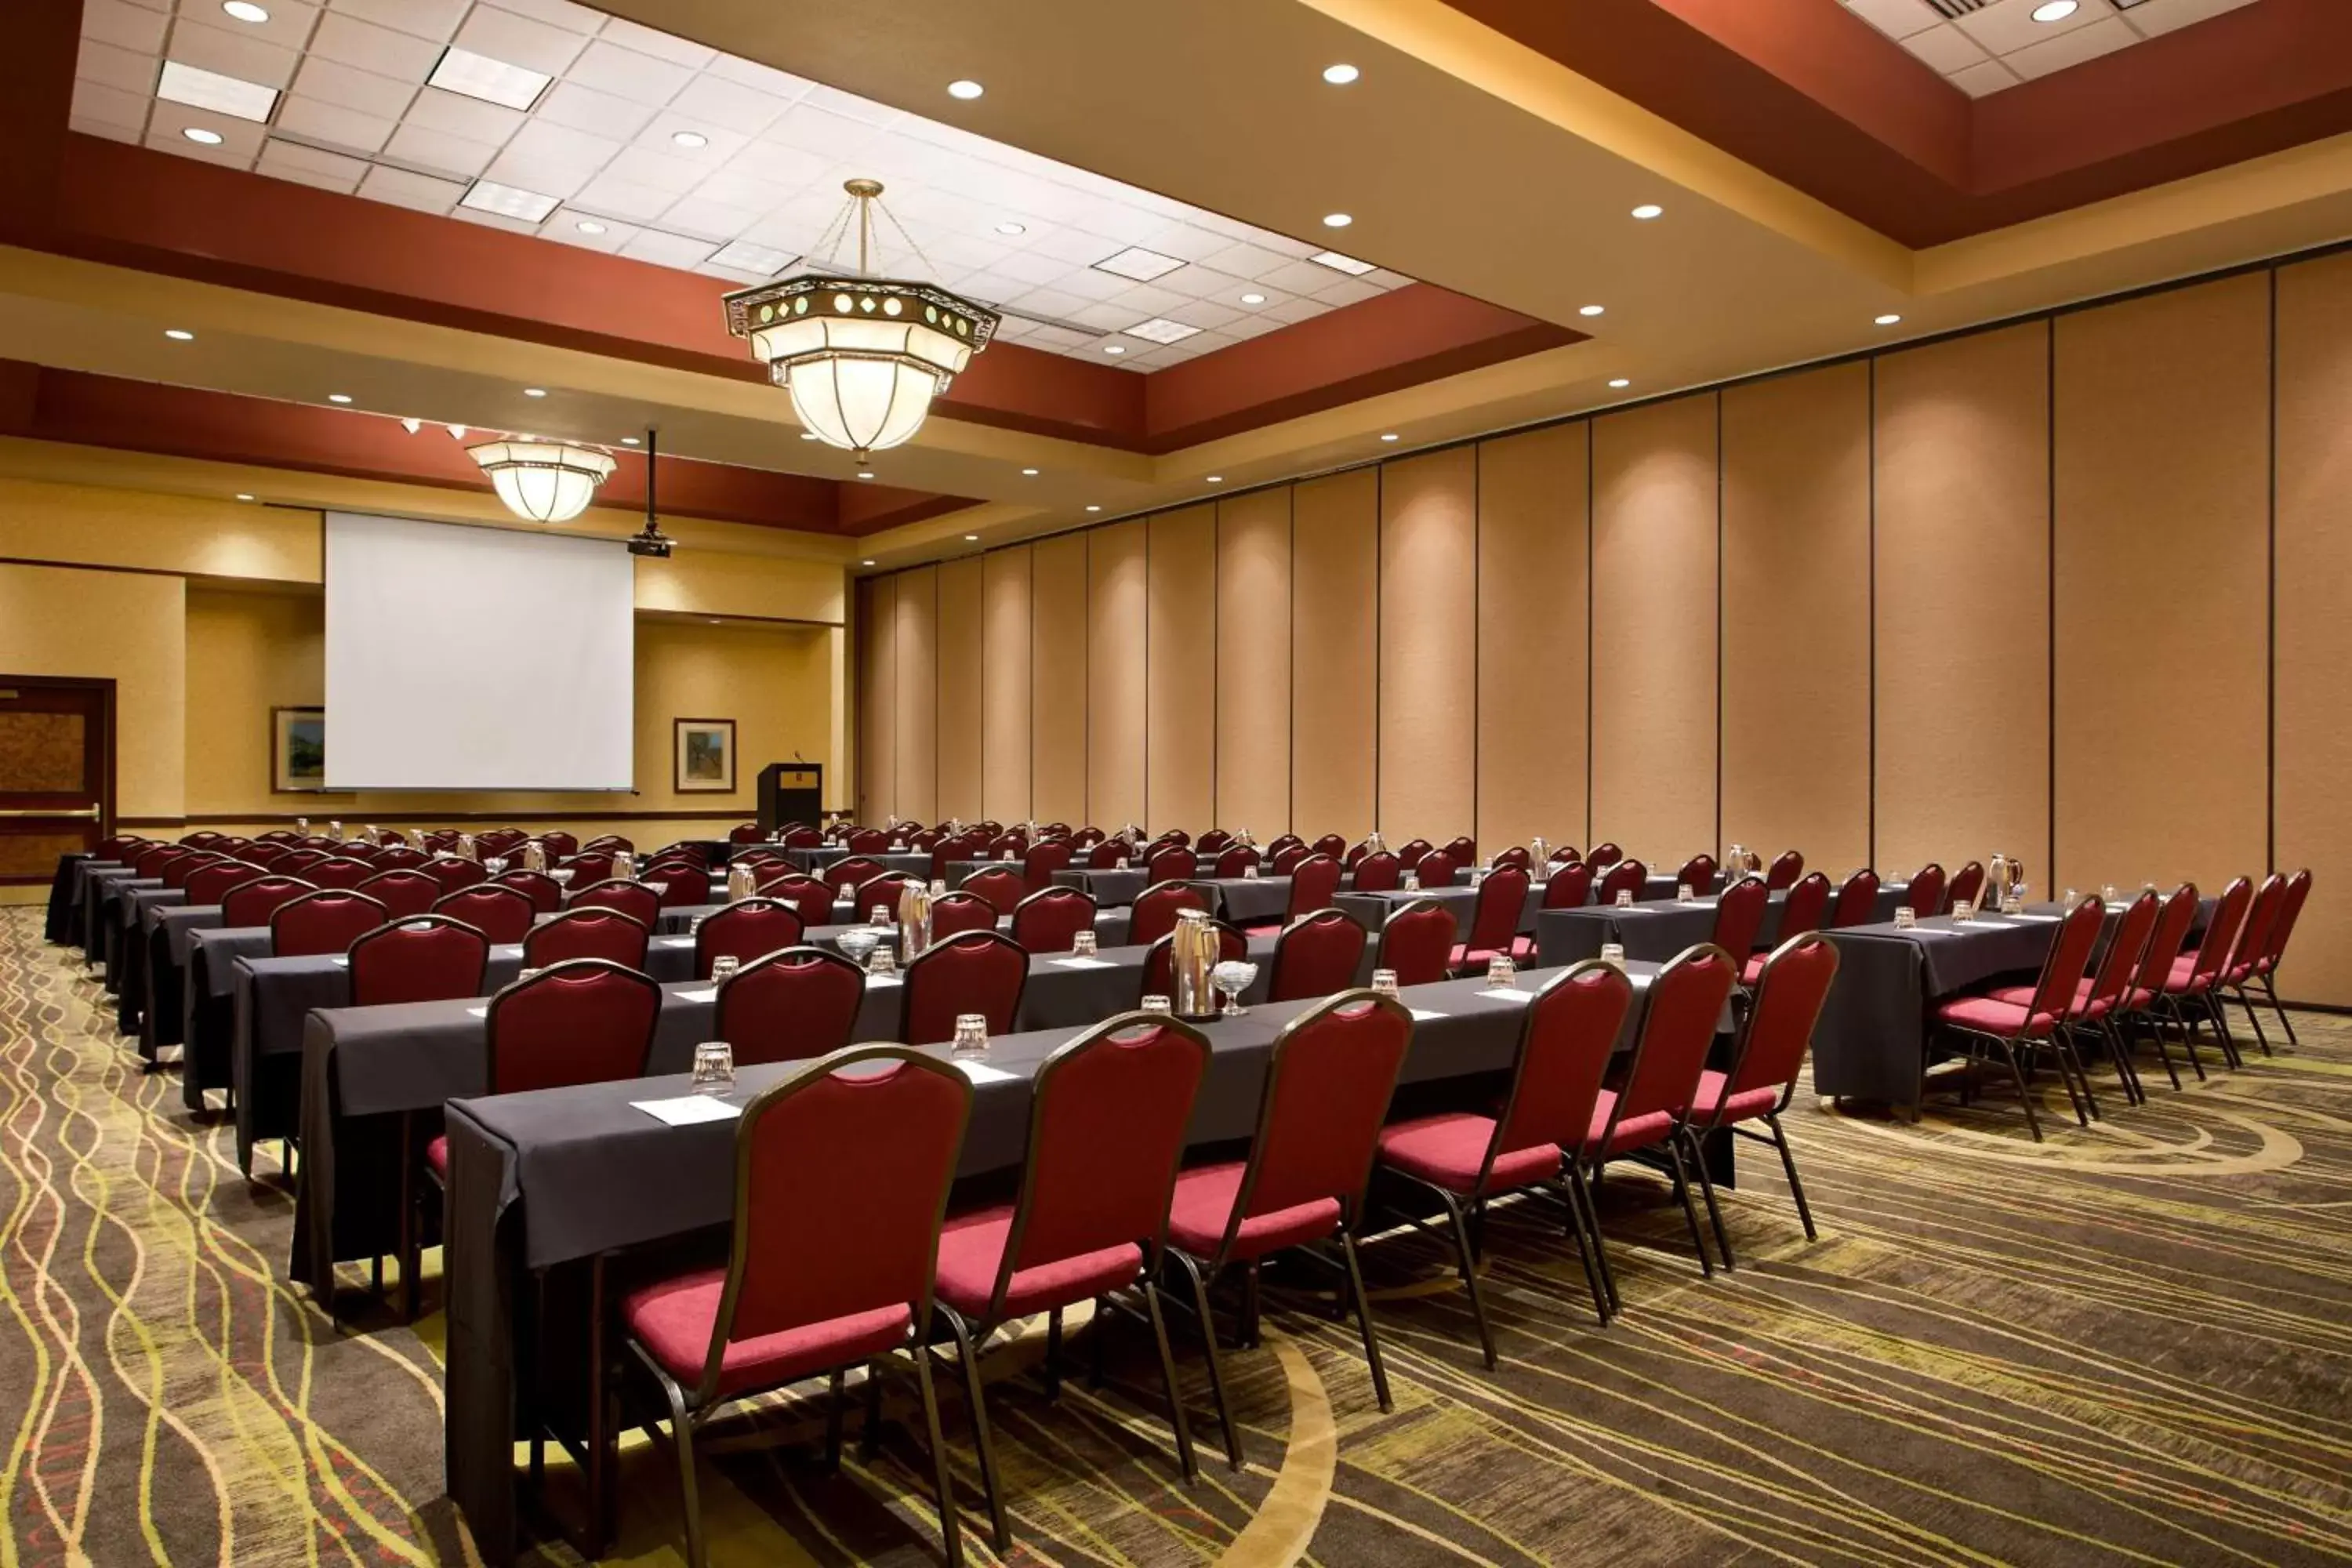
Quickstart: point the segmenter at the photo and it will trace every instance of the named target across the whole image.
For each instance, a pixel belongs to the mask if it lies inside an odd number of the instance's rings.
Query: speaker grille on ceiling
[[[1990,0],[1927,0],[1929,5],[1948,19],[1953,19],[1983,9]]]

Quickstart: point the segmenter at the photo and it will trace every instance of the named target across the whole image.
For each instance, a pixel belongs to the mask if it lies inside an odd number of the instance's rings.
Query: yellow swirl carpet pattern
[[[1204,1466],[1198,1488],[1176,1480],[1147,1336],[1121,1325],[1100,1392],[1076,1374],[1047,1402],[1035,1332],[992,1357],[991,1406],[1022,1564],[1969,1563],[2352,1563],[2352,1022],[2299,1014],[2302,1047],[2175,1095],[2149,1065],[2152,1103],[2032,1145],[2012,1103],[1944,1104],[1916,1125],[1832,1111],[1803,1097],[1789,1119],[1822,1235],[1806,1243],[1769,1152],[1741,1152],[1742,1189],[1725,1202],[1740,1268],[1702,1281],[1662,1183],[1642,1173],[1612,1173],[1601,1204],[1626,1312],[1601,1331],[1553,1213],[1528,1205],[1495,1215],[1483,1279],[1504,1364],[1481,1371],[1466,1301],[1430,1241],[1402,1230],[1367,1246],[1397,1409],[1380,1414],[1353,1329],[1328,1319],[1320,1273],[1272,1279],[1264,1346],[1227,1354],[1251,1465],[1237,1474],[1222,1462],[1197,1344],[1180,1328],[1177,1346]],[[479,1560],[441,1488],[439,1318],[405,1329],[365,1310],[341,1333],[283,1280],[291,1199],[273,1169],[239,1177],[223,1122],[186,1113],[171,1073],[142,1074],[73,953],[44,945],[31,910],[0,916],[0,1565],[470,1563]],[[715,1564],[908,1564],[936,1561],[927,1488],[897,1394],[882,1454],[825,1474],[807,1446],[820,1427],[806,1401],[766,1401],[707,1432],[702,1489]],[[633,1434],[625,1450],[619,1563],[679,1563],[674,1481],[665,1456]],[[972,1560],[989,1563],[965,1411],[946,1406]],[[568,1546],[541,1545],[534,1564],[577,1563]],[[1073,1320],[1073,1373],[1093,1333]]]

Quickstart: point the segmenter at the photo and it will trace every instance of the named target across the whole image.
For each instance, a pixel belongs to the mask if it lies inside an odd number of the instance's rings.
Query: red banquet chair
[[[1194,876],[1197,867],[1197,858],[1187,845],[1168,845],[1158,848],[1146,857],[1145,863],[1148,883],[1190,879]]]
[[[386,909],[374,899],[350,889],[320,889],[280,903],[268,917],[273,957],[344,954],[359,936],[386,922]]]
[[[1225,1389],[1209,1290],[1222,1274],[1237,1266],[1253,1271],[1273,1254],[1337,1241],[1379,1406],[1384,1413],[1393,1407],[1357,1257],[1356,1239],[1378,1141],[1412,1034],[1412,1015],[1398,1001],[1361,990],[1339,994],[1287,1022],[1277,1036],[1267,1063],[1255,1132],[1247,1159],[1194,1167],[1178,1177],[1168,1216],[1170,1254],[1187,1279],[1205,1344],[1212,1389],[1232,1468],[1244,1463]],[[1255,1339],[1255,1295],[1245,1297],[1241,1341]]]
[[[713,1027],[717,1037],[730,1043],[739,1065],[812,1058],[845,1048],[851,1043],[865,994],[866,972],[843,955],[822,948],[793,946],[754,958],[719,985]]]
[[[1134,1013],[1108,1019],[1054,1051],[1036,1071],[1030,1110],[1026,1159],[1015,1200],[949,1219],[940,1237],[935,1284],[965,1375],[982,1486],[999,1555],[1010,1552],[1010,1531],[989,1433],[978,1349],[1002,1323],[1042,1313],[1050,1316],[1047,1388],[1057,1392],[1061,1313],[1067,1308],[1093,1299],[1097,1348],[1111,1319],[1102,1307],[1122,1291],[1139,1295],[1158,1348],[1181,1473],[1190,1482],[1197,1469],[1155,1279],[1161,1264],[1173,1188],[1192,1106],[1212,1052],[1201,1032],[1167,1016]]]
[[[1432,889],[1450,887],[1454,884],[1457,867],[1451,858],[1442,851],[1432,849],[1425,853],[1411,867],[1419,888]]]
[[[872,855],[887,853],[889,847],[889,834],[883,829],[865,827],[852,830],[846,837],[845,847],[856,855]]]
[[[1876,921],[1876,903],[1880,889],[1880,879],[1874,870],[1864,867],[1852,873],[1839,889],[1831,921],[1832,929],[1840,929],[1872,923]]]
[[[2129,1102],[2145,1103],[2145,1093],[2117,1026],[2116,1014],[2126,1005],[2126,993],[2159,921],[2161,900],[2152,889],[2140,894],[2124,910],[2092,975],[2082,982],[2062,1022],[2068,1030],[2095,1037],[2105,1049]],[[2032,1005],[2034,986],[1999,987],[1990,994],[1995,1000],[2022,1005]]]
[[[1252,868],[1261,867],[1264,861],[1261,852],[1253,847],[1234,844],[1217,853],[1213,875],[1220,879],[1244,879]]]
[[[526,969],[545,969],[573,959],[595,958],[637,971],[645,970],[651,931],[644,922],[618,910],[593,905],[566,910],[533,925],[522,941],[521,966]]]
[[[1583,907],[1591,901],[1594,873],[1591,865],[1582,862],[1553,863],[1546,884],[1542,907],[1547,910]]]
[[[1398,856],[1386,851],[1376,851],[1366,854],[1353,863],[1352,890],[1361,893],[1396,890],[1401,886],[1402,867]]]
[[[909,885],[919,887],[923,885],[919,879],[886,872],[861,884],[849,896],[849,906],[854,917],[867,916],[878,905],[893,919],[904,889]]]
[[[2244,923],[2252,895],[2250,880],[2242,875],[2226,885],[2195,953],[2177,957],[2156,1001],[2181,1029],[2192,1064],[2197,1062],[2195,1031],[2200,1019],[2212,1023],[2225,1065],[2234,1068],[2242,1065],[2227,1026],[2221,992],[2239,931]]]
[[[1021,872],[1010,867],[992,866],[964,878],[959,886],[961,890],[978,896],[995,907],[999,913],[1010,913],[1028,894],[1028,881]]]
[[[844,1371],[864,1365],[874,1379],[894,1351],[910,1357],[925,1414],[946,1562],[963,1560],[928,1342],[933,1331],[933,1276],[942,1215],[962,1143],[971,1089],[955,1068],[895,1046],[866,1046],[820,1059],[754,1097],[735,1127],[734,1197],[728,1263],[668,1276],[627,1290],[618,1307],[628,1362],[656,1392],[678,1465],[689,1568],[707,1563],[692,1434],[709,1415],[733,1401],[830,1373],[836,1413]],[[856,1202],[809,1202],[815,1189],[856,1194]],[[838,1463],[840,1423],[828,1424],[828,1458]]]
[[[553,913],[562,908],[564,889],[547,873],[527,869],[508,870],[493,879],[494,885],[514,889],[529,898],[535,910],[542,914]]]
[[[1199,855],[1214,858],[1234,843],[1234,836],[1224,829],[1212,829],[1200,836],[1195,847]]]
[[[1533,863],[1531,852],[1525,846],[1512,846],[1497,853],[1489,863],[1489,870],[1506,866],[1515,866],[1523,870],[1531,870]]]
[[[1452,967],[1460,973],[1497,955],[1511,956],[1524,946],[1518,933],[1529,888],[1528,873],[1515,866],[1490,870],[1479,888],[1469,931],[1460,949],[1451,957]]]
[[[1322,910],[1331,908],[1343,872],[1339,861],[1329,855],[1307,854],[1296,862],[1289,872],[1291,883],[1283,922],[1265,929],[1271,932]]]
[[[1793,887],[1803,875],[1805,861],[1803,855],[1799,851],[1793,849],[1782,852],[1771,862],[1766,876],[1768,891],[1784,891]]]
[[[239,860],[215,861],[199,868],[188,876],[184,885],[187,905],[196,907],[219,904],[229,889],[246,881],[265,875],[260,866]]]
[[[1832,890],[1826,875],[1816,870],[1801,878],[1785,894],[1777,934],[1783,945],[1791,938],[1823,928]],[[1751,991],[1759,979],[1768,953],[1752,952],[1744,959],[1740,984]]]
[[[170,868],[184,858],[200,852],[174,845],[151,845],[138,851],[131,863],[138,879],[163,880]]]
[[[276,910],[294,900],[321,889],[298,878],[271,872],[253,877],[234,886],[224,894],[221,900],[223,926],[235,929],[252,928],[271,924]]]
[[[634,854],[634,841],[624,836],[608,834],[594,837],[579,846],[576,852],[582,854],[599,854],[608,857],[617,854]],[[547,837],[553,839],[566,836],[551,834]]]
[[[491,943],[488,936],[475,927],[444,916],[430,914],[394,920],[360,935],[350,944],[351,1005],[362,1006],[462,998],[483,994]]]
[[[1597,959],[1572,965],[1549,980],[1525,1006],[1510,1083],[1496,1115],[1458,1110],[1396,1122],[1380,1134],[1379,1156],[1381,1166],[1435,1193],[1445,1209],[1486,1368],[1496,1366],[1495,1347],[1478,1282],[1476,1235],[1485,1206],[1491,1199],[1529,1188],[1546,1188],[1564,1201],[1599,1320],[1605,1325],[1614,1310],[1598,1262],[1600,1237],[1582,1165],[1570,1157],[1592,1133],[1602,1084],[1634,993],[1622,969]]]
[[[1947,889],[1945,902],[1947,910],[1955,909],[1963,904],[1974,905],[1981,893],[1985,877],[1984,868],[1980,863],[1971,859],[1953,874]]]
[[[478,862],[444,854],[428,861],[423,869],[436,879],[445,893],[452,893],[480,884],[488,879],[488,870]]]
[[[93,851],[92,861],[100,863],[122,864],[126,862],[126,857],[133,851],[146,847],[147,841],[133,836],[117,836],[102,839]]]
[[[875,877],[887,874],[887,868],[867,856],[853,855],[834,862],[820,873],[820,879],[840,897]]]
[[[1337,834],[1327,834],[1318,837],[1311,846],[1313,852],[1339,858],[1349,854],[1349,847],[1344,837]]]
[[[2132,975],[2116,1006],[2112,1022],[2127,1056],[2131,1053],[2137,1029],[2144,1026],[2156,1041],[2162,1063],[2176,1091],[2182,1087],[2170,1054],[2166,1030],[2168,1020],[2159,1005],[2163,987],[2192,930],[2200,910],[2200,898],[2194,884],[2183,883],[2161,899],[2158,917]],[[2203,1070],[2191,1049],[2190,1058],[2201,1079]]]
[[[1180,911],[1192,909],[1213,913],[1204,890],[1185,881],[1154,883],[1139,895],[1130,909],[1129,944],[1146,946],[1174,930]]]
[[[1732,1053],[1729,1071],[1703,1070],[1688,1118],[1693,1155],[1699,1158],[1698,1141],[1718,1130],[1773,1145],[1779,1152],[1807,1240],[1818,1239],[1790,1146],[1780,1121],[1791,1102],[1818,1019],[1840,963],[1837,946],[1815,931],[1792,936],[1767,957]],[[1735,1267],[1734,1254],[1710,1184],[1706,1189],[1711,1223],[1727,1271]],[[1742,1124],[1761,1121],[1769,1137]]]
[[[1027,889],[1034,893],[1054,886],[1055,874],[1068,868],[1071,851],[1067,844],[1060,841],[1042,841],[1028,849],[1023,862]]]
[[[968,891],[951,891],[933,898],[931,904],[931,935],[934,942],[965,931],[995,931],[1001,914],[994,905],[978,895]]]
[[[1268,993],[1269,1001],[1279,1002],[1330,995],[1355,987],[1367,938],[1365,928],[1341,910],[1326,909],[1290,925],[1276,939]]]
[[[1094,844],[1087,849],[1086,864],[1089,869],[1107,869],[1124,866],[1128,861],[1129,847],[1125,841],[1118,839],[1106,839]]]
[[[1454,961],[1457,924],[1450,909],[1440,900],[1416,900],[1394,910],[1382,927],[1374,957],[1374,970],[1393,970],[1400,986],[1435,984],[1447,978]]]
[[[379,851],[373,863],[380,873],[391,869],[421,868],[428,862],[428,857],[419,850],[404,845],[390,845]]]
[[[756,895],[787,904],[798,911],[805,929],[835,923],[835,901],[833,888],[817,879],[790,868],[778,872],[761,872],[755,876]]]
[[[1585,858],[1586,863],[1593,867],[1597,873],[1602,873],[1625,858],[1623,850],[1612,840],[1594,846]]]
[[[964,931],[936,942],[905,966],[902,1031],[907,1044],[919,1046],[950,1041],[959,1015],[983,1015],[991,1037],[1012,1033],[1028,975],[1029,953],[1003,933],[992,930]]]
[[[1293,843],[1269,851],[1266,864],[1272,875],[1278,876],[1291,876],[1297,867],[1310,858],[1314,851],[1303,843]]]
[[[2299,1047],[2290,1016],[2279,1000],[2273,978],[2311,887],[2312,872],[2304,868],[2288,879],[2275,916],[2260,943],[2242,943],[2240,960],[2231,966],[2227,983],[2245,1008],[2266,1054],[2270,1051],[2255,1014],[2250,987],[2258,984],[2285,1032],[2290,1047]]]
[[[651,889],[638,882],[617,879],[610,879],[592,885],[584,890],[572,893],[567,902],[567,908],[609,908],[629,915],[650,928],[657,924],[662,906],[659,896]]]
[[[733,903],[701,920],[695,932],[695,973],[697,979],[710,979],[717,958],[732,957],[743,967],[772,954],[802,944],[804,924],[794,908],[772,900],[754,898]],[[826,1050],[849,1043],[845,1038]]]
[[[404,867],[380,871],[359,885],[357,889],[383,902],[391,920],[402,920],[429,912],[433,905],[444,896],[439,883],[421,871]]]
[[[443,897],[435,902],[432,912],[459,921],[486,933],[492,942],[503,945],[521,942],[531,928],[537,913],[529,897],[519,889],[483,883]]]
[[[1580,852],[1573,846],[1563,844],[1552,849],[1549,858],[1551,863],[1583,863],[1583,858]]]
[[[320,863],[331,858],[327,852],[299,845],[284,854],[272,868],[289,875],[307,877],[309,870]]]
[[[542,847],[551,861],[573,856],[579,852],[579,842],[575,835],[564,831],[555,830],[542,833],[538,837]]]
[[[1460,835],[1440,847],[1456,868],[1465,868],[1477,862],[1477,846],[1475,838],[1468,835]]]
[[[2240,930],[2231,956],[2218,979],[2214,998],[2218,1005],[2224,992],[2233,990],[2254,1031],[2261,1048],[2265,1056],[2272,1054],[2258,1016],[2243,986],[2252,977],[2256,957],[2265,947],[2288,895],[2288,880],[2283,873],[2272,872],[2255,890]]]
[[[737,825],[730,829],[728,841],[731,844],[757,844],[764,841],[767,837],[766,831],[755,821]]]
[[[1714,889],[1719,869],[1718,863],[1711,854],[1700,853],[1688,858],[1676,873],[1677,886],[1690,889],[1695,895],[1703,896]]]
[[[1076,932],[1094,930],[1097,911],[1095,899],[1076,888],[1049,887],[1023,898],[1013,910],[1011,931],[1013,940],[1032,954],[1069,952],[1075,949]]]
[[[658,890],[661,909],[672,909],[702,906],[712,901],[710,879],[707,869],[699,864],[672,861],[649,867],[640,879],[640,884]]]
[[[1307,848],[1305,839],[1294,833],[1286,833],[1276,837],[1264,847],[1269,858],[1287,849],[1295,847]]]
[[[1140,1007],[1142,999],[1153,995],[1173,998],[1172,932],[1157,939],[1148,946],[1139,976],[1137,1005]],[[1246,961],[1249,953],[1249,940],[1242,931],[1223,921],[1211,921],[1210,925],[1219,937],[1219,961]]]
[[[1416,869],[1420,863],[1434,847],[1428,839],[1417,837],[1407,842],[1395,852],[1402,867],[1407,869]]]
[[[1611,865],[1602,874],[1597,898],[1602,906],[1614,906],[1620,892],[1630,892],[1638,902],[1646,889],[1648,875],[1645,864],[1638,859],[1621,859]]]
[[[1711,940],[1715,945],[1732,954],[1744,982],[1746,964],[1758,944],[1769,905],[1769,894],[1763,878],[1750,874],[1740,879],[1719,894]]]
[[[2086,898],[2062,920],[2038,980],[2024,1002],[2000,1001],[1991,994],[1969,994],[1937,1005],[1930,1026],[1958,1035],[1968,1044],[1969,1074],[1996,1047],[2009,1068],[2035,1142],[2043,1138],[2021,1065],[2021,1053],[2046,1043],[2057,1062],[2079,1121],[2087,1127],[2089,1119],[2076,1082],[2082,1069],[2063,1028],[2083,982],[2102,928],[2105,908],[2097,898]],[[1969,1092],[1969,1080],[1963,1079],[1963,1096]]]
[[[1939,863],[1930,861],[1910,878],[1905,890],[1905,902],[1919,919],[1945,913],[1946,872]]]

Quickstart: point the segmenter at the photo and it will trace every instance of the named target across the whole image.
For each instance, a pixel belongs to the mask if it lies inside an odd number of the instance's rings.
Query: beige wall
[[[1866,861],[1891,873],[2013,852],[2037,889],[2191,879],[2210,887],[2273,864],[2315,868],[2315,900],[2284,976],[2293,996],[2352,1005],[2352,852],[2339,847],[2352,750],[2342,694],[2352,683],[2352,256],[2294,263],[1270,488],[1202,507],[1033,543],[1036,813],[1109,824],[1134,814],[1147,767],[1137,705],[1151,693],[1149,825],[1443,837],[1471,831],[1486,853],[1538,835],[1580,845],[1606,837],[1664,865],[1736,837],[1768,854],[1793,846],[1833,877]],[[1049,808],[1046,757],[1077,757],[1090,731],[1096,797],[1083,813],[1065,782]],[[1215,647],[1215,689],[1200,689],[1206,638]],[[1045,700],[1092,688],[1085,712]]]
[[[184,579],[175,575],[0,564],[0,675],[108,678],[116,681],[116,808],[118,816],[135,818],[177,817],[182,812],[186,767],[184,703],[187,656]]]

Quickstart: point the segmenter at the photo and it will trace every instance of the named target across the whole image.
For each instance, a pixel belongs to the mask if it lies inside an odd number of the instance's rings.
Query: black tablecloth
[[[1454,886],[1410,891],[1400,889],[1366,893],[1344,891],[1335,896],[1334,906],[1351,916],[1377,937],[1389,917],[1397,910],[1419,900],[1431,900],[1445,905],[1456,921],[1457,941],[1467,941],[1481,889],[1465,885]],[[1521,933],[1532,931],[1542,907],[1544,885],[1530,884],[1517,929]]]
[[[70,941],[72,933],[72,918],[80,867],[95,860],[88,853],[75,852],[60,856],[45,910],[44,940],[50,944],[64,944]]]
[[[1539,963],[1555,966],[1599,956],[1603,943],[1620,942],[1627,957],[1665,963],[1692,945],[1712,941],[1720,900],[1713,897],[1684,902],[1670,897],[1664,900],[1643,900],[1626,908],[1589,904],[1579,909],[1541,910],[1536,921]],[[1766,949],[1777,944],[1786,893],[1770,893],[1758,943]],[[1889,920],[1907,892],[1907,884],[1891,884],[1881,888],[1874,911],[1880,921]]]

